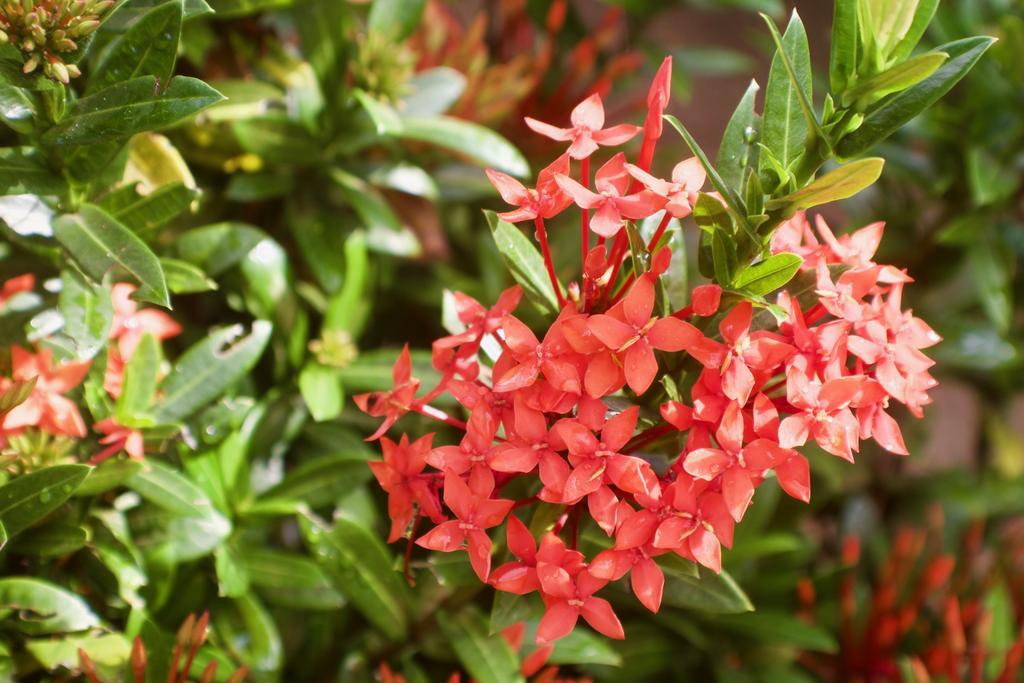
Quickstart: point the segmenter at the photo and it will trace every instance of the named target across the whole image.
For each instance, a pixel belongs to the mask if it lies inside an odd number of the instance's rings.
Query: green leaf
[[[218,596],[236,598],[242,596],[249,590],[250,580],[247,572],[242,564],[230,542],[218,546],[214,551],[214,560],[218,586]]]
[[[34,528],[31,534],[25,534],[19,537],[12,545],[12,550],[15,554],[24,555],[32,555],[42,557],[58,557],[70,555],[83,547],[89,538],[85,529],[63,520]]]
[[[623,657],[611,644],[608,639],[587,629],[581,628],[576,628],[571,633],[555,642],[553,650],[547,660],[550,664],[569,665],[595,665],[621,667],[623,663]]]
[[[86,480],[74,491],[74,497],[87,497],[99,495],[120,486],[133,477],[143,466],[140,461],[124,459],[110,459],[93,468]]]
[[[111,85],[141,76],[154,76],[159,84],[165,84],[171,79],[177,55],[183,17],[183,0],[170,0],[149,10],[123,33],[110,42],[103,50],[94,71],[90,75],[88,92],[92,93]]]
[[[872,103],[890,94],[904,90],[923,80],[935,72],[950,57],[944,52],[929,52],[900,63],[883,72],[863,81],[845,92],[842,99],[844,107],[856,102],[857,109],[863,109]]]
[[[31,635],[38,635],[79,632],[99,626],[99,619],[86,602],[76,595],[46,581],[24,577],[0,578],[0,608],[18,610],[17,620],[6,619],[14,628]]]
[[[32,147],[0,147],[0,192],[8,194],[62,195],[66,190],[66,185],[62,179],[48,168],[42,154]]]
[[[302,43],[302,55],[309,63],[324,99],[328,102],[335,102],[339,91],[343,91],[349,86],[346,82],[347,70],[357,45],[350,37],[353,32],[354,21],[352,4],[333,0],[305,0],[294,7],[293,16]]]
[[[166,278],[168,289],[175,294],[185,294],[212,291],[217,289],[217,282],[207,277],[203,271],[190,263],[176,259],[161,257],[160,262]]]
[[[127,482],[127,486],[154,505],[177,516],[186,517],[206,517],[218,514],[206,493],[190,480],[167,465],[148,459],[143,465]]]
[[[86,465],[71,464],[53,466],[35,471],[17,478],[0,487],[0,520],[8,538],[12,538],[61,506],[81,484],[92,468]]]
[[[407,83],[410,92],[404,94],[398,106],[406,116],[437,116],[442,114],[458,101],[465,90],[467,79],[462,73],[450,67],[440,66],[418,72]]]
[[[312,509],[337,504],[346,495],[370,479],[371,473],[365,453],[337,453],[308,460],[288,472],[280,483],[261,494],[249,511],[254,512],[270,511],[287,514],[297,512],[302,505]]]
[[[466,606],[453,616],[442,609],[435,614],[443,636],[453,649],[462,664],[470,675],[481,683],[509,683],[524,680],[519,673],[518,659],[505,639],[499,634],[489,634],[486,620],[474,606]]]
[[[122,391],[116,402],[116,417],[120,424],[130,426],[142,426],[148,415],[156,389],[160,364],[160,349],[158,341],[153,335],[145,333],[125,367]]]
[[[872,157],[853,161],[818,178],[803,188],[784,197],[771,200],[766,205],[769,210],[782,210],[783,216],[789,216],[797,211],[850,197],[873,184],[880,176],[884,163],[883,158]]]
[[[292,6],[296,0],[207,0],[215,12],[216,18],[221,19],[233,18],[270,10],[283,8]]]
[[[770,645],[786,645],[798,648],[803,651],[834,653],[838,650],[838,644],[832,635],[822,627],[810,624],[788,613],[781,611],[759,611],[753,613],[724,616],[718,616],[711,619],[711,623],[726,630],[753,638],[759,642]]]
[[[408,37],[418,25],[427,0],[373,0],[368,17],[367,28],[371,31],[385,34],[394,41],[399,42]]]
[[[0,84],[0,120],[13,130],[24,135],[31,134],[35,130],[36,106],[29,91],[9,84]]]
[[[288,608],[327,611],[342,609],[346,603],[345,597],[333,587],[322,569],[315,562],[300,554],[260,548],[243,547],[238,553],[238,558],[249,577],[251,585],[265,590],[260,593],[267,600]]]
[[[261,356],[270,337],[272,326],[266,321],[258,320],[253,322],[251,333],[244,337],[243,325],[234,325],[214,331],[205,339],[192,346],[177,362],[161,386],[163,397],[157,408],[155,416],[159,423],[172,423],[189,416],[221,395],[247,373]]]
[[[901,39],[909,30],[913,23],[919,0],[867,0],[873,27],[873,40],[883,56],[888,56]]]
[[[344,277],[341,287],[327,302],[322,328],[324,332],[346,331],[354,340],[362,332],[370,307],[367,298],[369,284],[370,268],[365,234],[357,230],[347,237],[344,244]]]
[[[200,80],[183,76],[174,77],[162,92],[158,90],[155,76],[144,76],[114,85],[78,100],[60,122],[45,133],[42,140],[46,144],[56,146],[89,145],[99,142],[122,139],[137,133],[162,128],[184,120],[222,100],[221,94]]]
[[[268,236],[256,227],[240,222],[223,222],[193,229],[178,238],[175,244],[178,255],[183,259],[197,266],[210,276],[216,278],[242,261],[253,248]]]
[[[319,422],[333,420],[341,413],[343,407],[344,395],[337,369],[322,365],[314,361],[309,361],[302,369],[298,378],[299,389],[305,403],[314,421]]]
[[[913,86],[884,100],[866,114],[863,122],[857,129],[842,138],[836,147],[836,152],[840,158],[848,159],[862,154],[890,135],[937,101],[971,70],[987,49],[996,41],[992,38],[981,36],[955,41],[939,46],[934,51],[949,54],[949,58],[929,77]]]
[[[95,286],[85,281],[78,273],[71,269],[67,269],[61,274],[62,285],[59,297],[59,308],[64,321],[64,332],[73,342],[76,357],[80,360],[92,359],[100,350],[105,348],[113,318],[113,308],[109,289],[105,286]]]
[[[269,116],[233,121],[232,130],[239,144],[245,152],[255,154],[268,162],[307,165],[317,163],[321,156],[320,144],[311,137],[304,127],[282,115]]]
[[[518,595],[502,591],[494,591],[492,606],[489,618],[489,634],[498,634],[508,627],[523,621],[535,621],[540,619],[543,613],[543,605],[536,596],[526,595]]]
[[[759,132],[760,122],[754,108],[759,87],[756,81],[752,80],[727,124],[716,159],[718,169],[723,183],[729,187],[740,189],[746,168],[751,164],[751,153],[755,148],[752,144]]]
[[[96,281],[101,281],[114,266],[130,275],[141,285],[135,294],[140,300],[152,302],[169,308],[170,302],[165,278],[159,261],[149,247],[125,226],[98,207],[85,203],[76,214],[64,214],[53,222],[54,235],[87,275]]]
[[[723,230],[717,230],[711,234],[711,244],[715,281],[724,286],[732,281],[737,258],[735,244]]]
[[[415,256],[420,252],[421,248],[414,234],[408,230],[382,194],[363,179],[339,168],[331,170],[331,177],[361,221],[371,241],[382,251],[401,256]]]
[[[746,266],[733,277],[732,288],[753,296],[764,296],[778,289],[788,283],[797,272],[804,261],[800,256],[792,253],[779,253],[770,256],[755,264]]]
[[[726,203],[745,230],[750,231],[750,227],[746,222],[746,208],[733,187],[727,184],[714,166],[710,162],[707,156],[690,133],[677,118],[671,115],[666,115],[662,117],[675,128],[704,168],[715,189],[721,194]]]
[[[5,413],[27,400],[32,393],[38,381],[38,377],[34,377],[26,381],[14,381],[4,390],[0,394],[0,414]]]
[[[129,660],[131,649],[130,641],[121,633],[110,633],[101,635],[67,636],[57,639],[47,639],[31,640],[25,643],[26,650],[46,669],[53,672],[59,669],[77,670],[80,665],[79,651],[84,651],[92,662],[100,668],[118,668],[124,666]]]
[[[527,177],[530,172],[529,164],[517,148],[502,136],[481,125],[452,117],[441,116],[437,117],[403,117],[401,129],[396,133],[399,137],[433,144],[442,147],[481,165],[519,177]]]
[[[364,617],[387,637],[397,641],[404,641],[408,633],[407,589],[401,577],[392,567],[392,556],[376,535],[346,517],[338,517],[332,530],[320,520],[307,512],[297,518],[307,543],[337,589],[343,592]]]
[[[558,310],[558,301],[546,269],[543,258],[538,250],[533,244],[517,227],[500,219],[493,211],[484,211],[496,245],[513,278],[520,284],[528,298],[543,312],[554,312]]]
[[[354,89],[353,95],[363,108],[374,125],[377,135],[397,135],[402,131],[403,123],[396,110],[388,104],[380,101],[364,91],[359,89]]]
[[[214,610],[212,619],[217,633],[223,640],[228,650],[235,654],[247,667],[258,673],[277,672],[283,665],[283,646],[277,625],[272,617],[254,596],[246,594],[231,600],[225,600],[218,603]]]
[[[753,611],[754,607],[744,592],[724,570],[721,574],[717,574],[700,566],[698,577],[688,577],[679,573],[666,576],[663,599],[664,604],[671,606],[692,609],[710,613],[729,614]]]
[[[199,195],[198,191],[180,182],[172,182],[161,186],[148,195],[137,195],[134,200],[119,207],[115,210],[108,210],[110,214],[145,238],[152,235],[159,229],[187,210]]]
[[[811,128],[805,112],[805,103],[812,99],[812,76],[806,32],[798,14],[794,10],[785,33],[777,44],[777,50],[772,62],[766,87],[764,113],[761,129],[761,141],[774,155],[784,168],[790,168],[795,160],[803,151]],[[774,37],[777,32],[774,22],[766,18]],[[768,168],[762,161],[761,172]],[[815,119],[812,111],[809,118]]]
[[[857,2],[848,0],[835,0],[833,6],[833,18],[831,34],[829,73],[831,92],[841,95],[855,76],[860,59],[860,45]]]
[[[939,4],[939,0],[919,0],[912,23],[892,50],[890,55],[892,60],[902,60],[907,59],[922,37],[933,18]]]
[[[1009,248],[1002,248],[990,238],[977,238],[966,248],[970,270],[979,301],[990,321],[1004,335],[1008,333],[1013,317],[1014,308],[1013,295],[1013,277],[1014,259]]]

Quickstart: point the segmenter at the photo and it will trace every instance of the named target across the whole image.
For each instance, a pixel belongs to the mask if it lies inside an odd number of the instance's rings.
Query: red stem
[[[584,266],[589,248],[589,211],[585,208],[581,208],[581,271]],[[590,181],[590,168],[589,157],[580,160],[580,181],[583,186],[589,189]],[[585,287],[581,293],[583,308],[586,311],[586,294]]]
[[[656,231],[649,242],[647,247],[649,252],[653,252],[657,244],[664,234],[672,217],[668,211],[666,211]]]
[[[546,229],[543,218],[538,215],[535,219],[535,224],[538,240],[540,244],[543,258],[552,285],[555,291],[560,308],[565,304],[562,294],[562,290],[555,271],[548,241]]]
[[[413,522],[404,556],[403,569],[404,576],[407,582],[410,587],[415,587],[415,581],[412,576],[410,569],[410,564],[414,541],[416,533],[421,517],[420,511],[418,510]]]
[[[465,431],[467,426],[465,422],[452,417],[446,413],[436,408],[425,404],[418,404],[411,407],[412,410],[418,413],[431,418],[439,420],[449,425]]]
[[[612,264],[612,272],[603,292],[601,302],[603,303],[611,293],[623,261],[624,253],[628,243],[626,236],[624,231],[620,231],[616,236],[609,260]]]

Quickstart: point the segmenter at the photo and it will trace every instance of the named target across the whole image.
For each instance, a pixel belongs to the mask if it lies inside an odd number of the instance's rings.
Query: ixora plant
[[[851,196],[873,184],[882,170],[881,159],[857,157],[938,99],[967,72],[992,41],[969,38],[911,57],[935,9],[935,2],[874,3],[837,1],[828,92],[819,117],[814,104],[808,47],[802,22],[794,12],[784,36],[767,20],[776,46],[761,116],[755,112],[756,83],[751,85],[728,125],[714,166],[680,122],[667,115],[671,62],[666,60],[652,83],[644,126],[606,125],[602,103],[596,94],[577,105],[566,128],[527,119],[530,129],[569,146],[528,188],[502,172],[487,175],[512,210],[488,217],[494,237],[516,280],[491,309],[462,294],[451,295],[451,334],[433,343],[433,364],[442,379],[422,394],[407,347],[397,359],[392,390],[355,397],[362,410],[384,420],[370,439],[381,439],[384,460],[370,465],[388,496],[392,540],[441,552],[466,551],[476,576],[503,593],[540,594],[546,607],[535,634],[543,647],[570,634],[580,617],[607,637],[624,638],[624,629],[601,589],[626,575],[639,602],[654,613],[661,605],[665,571],[685,571],[686,560],[720,573],[722,546],[728,547],[759,486],[773,477],[788,495],[806,502],[811,494],[807,445],[852,462],[862,440],[871,439],[895,455],[908,453],[890,410],[900,404],[919,417],[935,382],[924,350],[940,340],[927,324],[902,307],[902,291],[913,280],[905,271],[873,261],[885,226],[879,222],[837,238],[820,216],[811,221],[805,210]],[[566,288],[558,278],[548,240],[548,226],[567,211],[580,215],[580,276]],[[408,412],[420,413],[465,433],[457,444],[441,444],[430,434],[392,440],[383,435]],[[677,163],[666,180],[651,172],[664,121],[679,131],[695,156]],[[684,278],[687,244],[696,241],[699,270],[710,281],[689,291]],[[514,315],[524,293],[546,317],[539,335]],[[615,153],[591,175],[591,160],[602,148],[619,146],[640,135],[639,154]],[[494,531],[503,526],[510,561],[493,568]],[[433,405],[447,393],[469,414],[465,421]],[[539,250],[511,223],[530,224]],[[817,171],[834,157],[844,162],[819,177]],[[678,221],[693,216],[695,240]]]

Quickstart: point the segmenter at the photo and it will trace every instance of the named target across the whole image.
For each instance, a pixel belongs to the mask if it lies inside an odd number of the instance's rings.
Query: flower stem
[[[658,227],[649,242],[647,248],[649,252],[653,252],[658,243],[664,234],[672,217],[668,211],[665,211],[664,215]]]
[[[428,417],[439,420],[449,425],[465,431],[467,426],[465,422],[452,417],[443,411],[428,405],[424,404],[422,405],[415,405],[411,408],[416,412]]]
[[[585,208],[581,208],[581,273],[584,266],[589,248],[589,210]],[[580,183],[585,187],[589,189],[590,183],[590,166],[589,157],[580,160]],[[583,309],[586,310],[586,294],[585,288],[581,293]]]
[[[540,245],[544,262],[560,308],[565,304],[561,287],[554,269],[553,262],[547,237],[546,229],[543,218],[538,215],[535,219],[535,224],[537,236]]]

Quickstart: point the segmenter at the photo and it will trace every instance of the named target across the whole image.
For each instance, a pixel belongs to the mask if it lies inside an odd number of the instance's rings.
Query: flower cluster
[[[0,436],[4,441],[28,429],[36,429],[52,436],[81,439],[87,435],[87,428],[77,404],[66,395],[81,384],[93,365],[91,360],[67,360],[55,363],[52,350],[44,345],[33,352],[19,346],[10,348],[11,378],[0,378],[0,394],[23,388],[28,392],[0,416]],[[112,399],[117,399],[122,390],[125,368],[143,337],[148,334],[159,340],[165,340],[178,334],[181,328],[168,314],[155,309],[140,309],[131,296],[137,287],[127,283],[117,283],[111,289],[113,315],[104,374],[104,388]],[[94,464],[122,451],[137,460],[144,456],[143,434],[137,429],[120,423],[111,415],[97,422],[92,427],[102,435],[99,442],[106,447],[91,459]],[[15,295],[33,290],[36,281],[30,274],[8,280],[0,293],[0,307]]]
[[[828,453],[851,461],[865,438],[896,454],[907,453],[898,425],[888,412],[894,400],[919,415],[934,381],[927,371],[933,363],[920,351],[940,340],[925,323],[901,307],[902,288],[910,279],[904,272],[872,261],[882,230],[881,223],[837,239],[820,219],[815,236],[803,214],[788,220],[775,234],[770,251],[798,253],[812,285],[811,300],[783,290],[774,305],[785,321],[777,324],[763,301],[751,301],[714,283],[695,288],[688,305],[670,313],[659,305],[659,288],[674,256],[663,245],[670,219],[689,216],[705,182],[705,170],[694,158],[679,163],[667,181],[650,174],[667,98],[671,63],[666,59],[651,89],[645,126],[606,126],[600,97],[590,96],[573,111],[568,129],[528,120],[536,132],[569,145],[567,152],[540,173],[533,189],[497,171],[488,175],[502,197],[517,208],[502,215],[508,221],[531,221],[561,310],[540,337],[514,315],[521,293],[517,286],[505,292],[491,309],[460,293],[454,300],[463,329],[433,343],[433,364],[443,377],[438,385],[421,396],[407,347],[394,365],[394,389],[355,398],[365,413],[385,419],[371,439],[381,438],[384,458],[370,466],[389,497],[392,542],[408,534],[419,546],[440,552],[466,551],[479,579],[512,594],[539,593],[547,607],[536,633],[541,645],[568,635],[580,617],[607,637],[623,638],[623,629],[609,602],[596,594],[610,582],[629,576],[634,595],[649,611],[659,611],[665,578],[656,558],[670,553],[720,572],[722,547],[732,547],[734,525],[742,520],[758,487],[771,475],[792,498],[810,500],[809,461],[798,450],[812,440]],[[545,222],[575,204],[581,213],[582,279],[563,292],[551,259]],[[382,435],[410,410],[435,418],[465,432],[459,444],[436,444],[433,434],[395,442]],[[538,539],[514,512],[537,502],[559,507],[557,521]],[[644,135],[636,165],[617,152],[590,177],[589,160],[601,147],[621,145],[640,133]],[[660,214],[660,224],[646,248],[651,255],[644,271],[627,225]],[[578,547],[580,525],[592,522],[608,539],[605,548],[588,558]],[[492,529],[502,526],[512,561],[492,569]],[[430,405],[445,391],[469,414],[465,422]],[[437,526],[417,537],[422,517]],[[504,493],[511,490],[530,492],[517,500]]]
[[[78,51],[80,41],[90,35],[99,27],[102,17],[114,4],[114,0],[5,0],[0,6],[0,44],[10,42],[26,55],[23,71],[30,74],[41,66],[45,75],[66,84],[81,73],[77,65],[65,62],[69,55]]]

